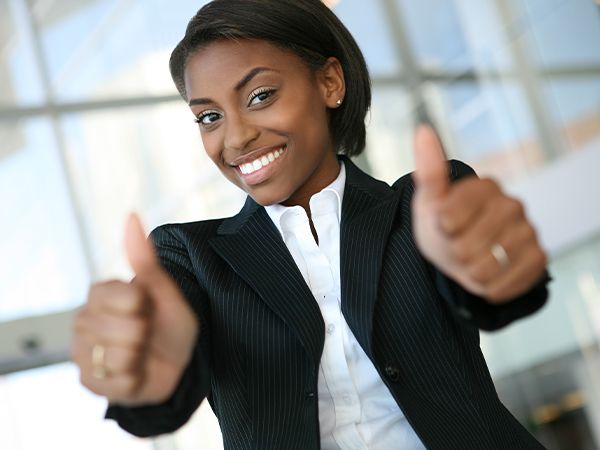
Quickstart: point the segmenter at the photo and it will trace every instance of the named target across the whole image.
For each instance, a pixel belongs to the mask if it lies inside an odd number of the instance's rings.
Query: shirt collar
[[[312,196],[309,202],[312,214],[318,214],[317,208],[320,209],[323,202],[329,203],[331,202],[335,204],[338,222],[341,220],[341,211],[346,179],[346,172],[344,162],[340,160],[340,170],[338,175],[332,183],[317,193]],[[286,206],[279,204],[265,206],[266,211],[282,236],[283,234],[281,220],[284,213],[293,209],[302,208],[299,206]],[[332,193],[332,195],[327,193]]]

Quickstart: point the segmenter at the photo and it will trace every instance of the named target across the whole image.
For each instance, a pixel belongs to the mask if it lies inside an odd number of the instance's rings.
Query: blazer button
[[[385,373],[388,379],[393,382],[398,382],[400,378],[400,372],[399,368],[395,365],[391,363],[387,363],[385,369]]]

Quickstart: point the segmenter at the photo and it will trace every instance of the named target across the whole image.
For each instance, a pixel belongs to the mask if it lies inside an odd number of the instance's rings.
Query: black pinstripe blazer
[[[317,396],[317,376],[326,331],[318,305],[266,211],[249,198],[241,211],[233,218],[161,226],[151,233],[162,262],[186,295],[201,321],[201,332],[193,358],[172,398],[165,404],[133,408],[110,406],[106,416],[117,420],[123,428],[141,437],[173,431],[186,421],[206,396],[219,420],[226,449],[318,449],[320,445]],[[429,449],[519,449],[542,448],[499,402],[479,345],[479,328],[496,329],[539,308],[547,300],[546,280],[541,281],[530,293],[503,306],[492,306],[471,295],[440,274],[420,256],[413,240],[410,219],[413,188],[411,176],[402,177],[391,187],[368,176],[344,157],[347,173],[341,220],[341,301],[344,318],[419,437]],[[453,160],[450,173],[453,179],[473,173],[467,166]]]

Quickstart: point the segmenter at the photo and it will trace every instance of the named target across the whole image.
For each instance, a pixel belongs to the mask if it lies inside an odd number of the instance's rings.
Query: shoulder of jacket
[[[156,244],[167,241],[178,241],[182,244],[188,244],[193,241],[196,245],[199,243],[206,242],[217,234],[217,230],[224,219],[213,219],[182,223],[169,223],[161,225],[154,229],[149,235]]]
[[[453,160],[448,160],[449,174],[451,181],[456,181],[466,176],[476,176],[475,171],[470,166],[459,160],[451,159]],[[407,187],[411,193],[414,189],[414,184],[412,174],[415,172],[410,172],[401,177],[393,183],[392,188],[399,191]]]

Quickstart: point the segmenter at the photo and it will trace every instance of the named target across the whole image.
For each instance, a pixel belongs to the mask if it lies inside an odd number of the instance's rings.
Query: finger
[[[133,283],[126,283],[119,281],[109,281],[107,282],[95,283],[90,289],[88,296],[88,306],[91,311],[108,313],[116,315],[134,316],[136,315],[143,316],[147,314],[149,309],[149,304],[145,291],[142,285]]]
[[[152,242],[146,238],[145,232],[139,216],[132,212],[127,219],[124,243],[125,248],[130,265],[137,277],[143,278],[146,274],[154,272],[160,265]]]
[[[142,224],[137,214],[133,213],[129,217],[127,222],[125,236],[125,247],[130,264],[136,275],[132,284],[138,284],[148,292],[153,302],[158,302],[167,301],[176,297],[181,298],[180,292],[173,280],[162,267],[156,253],[155,247],[151,240],[146,238]]]
[[[141,374],[146,353],[144,350],[137,348],[125,347],[118,345],[111,345],[105,342],[99,343],[95,340],[91,342],[87,339],[82,338],[77,340],[72,349],[73,360],[77,363],[81,370],[86,371],[90,377],[94,377],[93,349],[95,345],[102,345],[103,349],[102,366],[106,372],[106,377],[124,374]]]
[[[473,258],[472,262],[467,267],[467,271],[472,279],[481,284],[486,286],[503,275],[506,271],[492,253],[491,248],[494,243],[497,243],[503,247],[511,265],[520,259],[522,254],[530,248],[531,244],[537,242],[533,228],[528,222],[524,221],[523,222],[498,236],[496,240],[480,252],[478,256]]]
[[[439,207],[439,222],[442,229],[447,235],[452,236],[462,233],[473,225],[485,209],[492,209],[502,196],[501,190],[493,180],[487,179],[479,179],[475,177],[471,177],[459,181],[453,185],[452,189]]]
[[[101,379],[94,377],[91,372],[81,370],[80,375],[80,382],[86,387],[96,394],[106,397],[110,403],[115,403],[124,405],[135,400],[137,394],[143,382],[143,375],[139,374],[132,374],[128,373],[119,375],[113,374]]]
[[[511,261],[509,269],[486,287],[486,298],[492,303],[504,303],[516,298],[529,290],[536,281],[539,280],[545,269],[546,259],[545,252],[535,243],[524,249],[520,257],[515,262]]]
[[[432,128],[426,125],[420,125],[415,132],[414,145],[414,151],[415,169],[414,178],[417,190],[420,190],[425,197],[430,198],[440,198],[444,196],[449,189],[449,178],[446,158],[440,141]]]
[[[450,250],[455,259],[465,264],[470,264],[484,253],[488,253],[491,246],[498,241],[501,235],[510,235],[513,229],[528,225],[520,202],[500,195],[496,200],[485,201],[480,210],[471,209],[472,213],[468,225],[462,225],[458,232],[453,235],[450,241]],[[461,218],[466,216],[461,214]],[[457,224],[457,220],[452,223]]]
[[[84,312],[78,315],[75,320],[74,329],[78,336],[90,343],[90,346],[97,344],[118,346],[136,349],[143,349],[147,344],[149,329],[148,319],[139,317],[128,317],[116,316],[113,314]]]
[[[105,351],[104,366],[108,376],[112,377],[122,375],[129,375],[141,377],[145,353],[136,349],[129,348],[118,346],[106,346]]]

